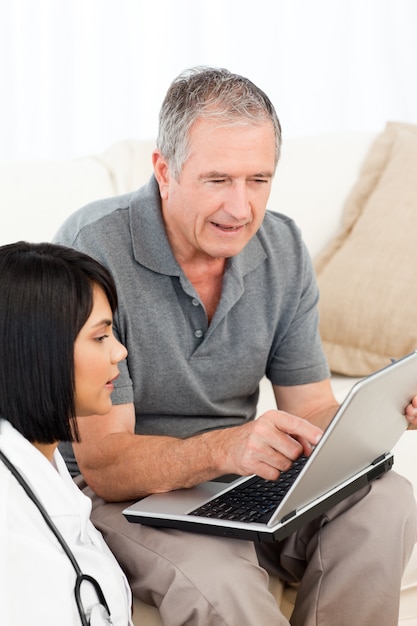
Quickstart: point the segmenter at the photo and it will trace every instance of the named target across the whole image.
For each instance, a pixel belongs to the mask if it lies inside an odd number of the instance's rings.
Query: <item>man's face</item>
[[[175,255],[180,262],[208,258],[227,258],[238,254],[258,230],[263,219],[274,173],[275,159],[275,138],[272,122],[267,122],[257,125],[221,127],[208,120],[198,120],[190,130],[190,152],[178,180],[174,179],[161,155],[154,155],[155,172],[160,186],[163,216],[169,239]]]

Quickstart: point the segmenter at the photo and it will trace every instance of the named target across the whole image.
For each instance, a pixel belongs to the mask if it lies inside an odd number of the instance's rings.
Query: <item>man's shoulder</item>
[[[272,228],[280,228],[285,227],[291,230],[299,230],[294,220],[289,216],[279,212],[273,211],[268,209],[265,214],[264,223],[267,227]]]
[[[292,218],[284,214],[268,210],[267,210],[261,227],[258,232],[258,233],[263,240],[274,247],[283,245],[291,242],[299,244],[302,238],[300,229]]]
[[[59,243],[67,245],[73,245],[81,231],[86,228],[96,226],[101,220],[110,220],[117,211],[129,210],[132,199],[136,192],[132,192],[121,195],[94,201],[82,207],[69,216],[60,227],[54,237],[55,243]]]
[[[155,180],[152,177],[148,184],[134,191],[120,195],[94,201],[89,203],[76,211],[65,220],[54,237],[54,242],[70,246],[76,247],[76,242],[82,232],[85,237],[90,233],[93,233],[96,238],[100,232],[107,232],[111,228],[114,221],[116,231],[120,223],[121,214],[126,213],[126,219],[128,222],[130,213],[132,209],[139,210],[140,207],[153,206],[156,200],[157,185]]]

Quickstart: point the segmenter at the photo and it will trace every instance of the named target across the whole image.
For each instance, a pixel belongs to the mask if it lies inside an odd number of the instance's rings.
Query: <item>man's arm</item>
[[[309,454],[338,408],[338,404],[332,392],[329,379],[315,383],[288,387],[274,386],[274,391],[279,409],[267,411],[256,420],[240,426],[209,432],[185,439],[161,436],[134,435],[135,416],[133,404],[115,405],[109,415],[84,417],[77,420],[82,442],[73,445],[80,469],[88,483],[97,494],[110,501],[120,501],[138,498],[144,495],[191,486],[224,474],[233,473],[244,475],[257,474],[267,479],[276,479],[281,471],[288,469],[293,461],[302,453]],[[417,396],[408,407],[406,413],[410,422],[417,421]]]
[[[318,382],[295,386],[273,386],[273,388],[278,408],[299,416],[318,426],[323,430],[327,427],[339,407],[339,404],[334,396],[329,378]]]
[[[210,460],[204,461],[198,437],[193,438],[193,446],[186,440],[171,437],[143,435],[136,435],[134,431],[135,415],[133,403],[118,405],[114,405],[110,413],[104,416],[93,416],[78,418],[78,427],[81,441],[73,445],[79,467],[86,481],[97,494],[109,501],[119,501],[136,498],[151,493],[162,492],[197,483],[201,474],[203,480],[208,476],[213,477],[216,473],[214,467],[209,467]],[[200,455],[199,463],[194,457]]]
[[[228,473],[247,475],[255,473],[268,479],[276,479],[281,471],[289,468],[291,464],[303,451],[308,454],[312,446],[318,442],[322,431],[305,420],[283,411],[271,410],[256,420],[240,426],[213,431],[185,439],[161,436],[135,435],[134,430],[135,417],[133,404],[114,405],[111,412],[105,416],[91,416],[78,419],[81,442],[74,445],[74,451],[81,471],[87,482],[96,493],[108,501],[119,501],[137,498],[150,493],[162,492],[193,485]]]

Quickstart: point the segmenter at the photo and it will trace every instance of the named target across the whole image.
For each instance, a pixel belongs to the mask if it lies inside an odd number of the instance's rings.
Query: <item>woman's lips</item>
[[[113,389],[114,387],[114,383],[117,379],[119,376],[119,372],[118,374],[108,381],[106,382],[105,387]]]

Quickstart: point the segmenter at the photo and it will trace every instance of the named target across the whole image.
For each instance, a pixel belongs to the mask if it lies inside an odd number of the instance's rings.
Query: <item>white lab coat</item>
[[[5,626],[21,626],[26,623],[35,626],[77,626],[81,623],[74,596],[75,570],[50,529],[35,506],[5,465],[0,459],[0,623]],[[0,418],[0,448],[23,475],[49,514],[71,549],[83,573],[94,577],[99,582],[111,612],[112,623],[116,626],[131,626],[131,594],[125,577],[99,532],[95,529],[90,521],[91,502],[75,485],[58,450],[54,454],[54,465],[6,421]],[[96,596],[88,583],[82,583],[82,596],[86,610],[97,603]],[[108,624],[100,619],[92,624]]]

